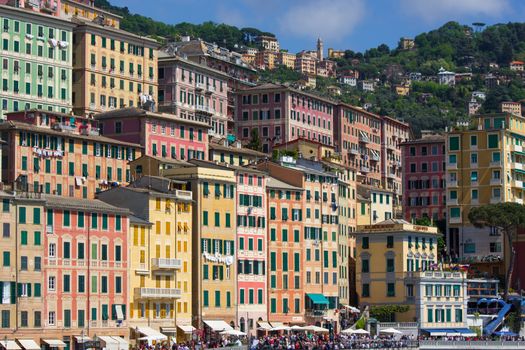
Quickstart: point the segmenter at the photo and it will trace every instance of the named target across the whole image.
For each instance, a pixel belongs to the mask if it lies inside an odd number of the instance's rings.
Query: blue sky
[[[521,0],[149,0],[109,0],[113,5],[127,6],[131,12],[139,13],[167,23],[177,23],[181,22],[200,23],[210,20],[242,27],[253,27],[276,34],[282,46],[292,52],[297,52],[303,49],[314,49],[317,36],[323,37],[325,48],[346,49],[360,51],[385,43],[394,48],[401,36],[414,36],[419,33],[435,29],[451,19],[467,25],[473,22],[483,22],[488,24],[523,21],[525,13],[525,1]]]

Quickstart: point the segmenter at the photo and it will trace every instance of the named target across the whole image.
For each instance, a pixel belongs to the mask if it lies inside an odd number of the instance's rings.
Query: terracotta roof
[[[213,68],[198,63],[194,61],[189,60],[179,56],[174,56],[167,53],[163,51],[160,50],[158,62],[160,67],[162,62],[167,62],[176,61],[196,68],[205,70],[207,72],[213,73],[221,76],[227,79],[231,77],[228,74]]]
[[[210,128],[210,126],[205,122],[181,118],[174,114],[164,113],[159,113],[147,111],[143,109],[135,107],[127,107],[97,114],[93,117],[97,120],[112,119],[117,118],[121,119],[124,118],[147,117],[152,118],[163,119],[163,120],[176,122],[195,125]]]
[[[242,154],[251,155],[256,157],[267,158],[269,157],[269,155],[265,153],[257,151],[247,148],[239,148],[232,146],[226,146],[214,142],[210,142],[209,145],[209,149],[212,150],[228,151],[229,152]]]
[[[133,147],[138,148],[142,148],[142,146],[138,144],[121,141],[106,137],[102,136],[90,135],[82,135],[65,131],[58,131],[51,129],[41,127],[34,125],[16,121],[7,121],[3,123],[0,123],[0,130],[21,130],[33,132],[38,133],[43,133],[52,135],[61,136],[80,139],[113,144],[117,145]]]
[[[425,136],[419,139],[413,140],[408,140],[400,144],[403,145],[421,144],[430,143],[444,143],[445,139],[444,135],[428,135],[430,136]]]
[[[169,159],[148,155],[142,155],[141,157],[137,158],[133,161],[131,162],[134,162],[140,159],[145,158],[150,158],[157,161],[161,162],[161,163],[174,165],[186,167],[190,166],[194,166],[186,161],[177,159]]]
[[[97,199],[82,199],[70,197],[51,195],[46,195],[42,194],[42,199],[46,200],[46,206],[52,208],[63,209],[82,210],[99,212],[129,215],[130,211],[126,209],[116,207]]]
[[[251,87],[249,87],[238,90],[238,93],[253,91],[266,90],[284,90],[292,92],[312,98],[320,100],[335,105],[337,104],[337,102],[325,97],[299,90],[293,88],[282,84],[268,83],[265,83]]]

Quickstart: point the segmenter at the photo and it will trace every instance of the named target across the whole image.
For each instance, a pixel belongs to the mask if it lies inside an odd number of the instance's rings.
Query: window
[[[369,237],[362,237],[362,249],[368,249],[369,247]]]
[[[497,134],[489,134],[488,137],[488,148],[498,148],[499,146],[499,135]]]
[[[362,295],[360,296],[365,297],[370,297],[370,285],[366,283],[362,285]]]
[[[395,295],[395,283],[387,283],[387,297],[394,297]]]
[[[458,151],[459,149],[459,136],[450,136],[449,139],[449,150],[452,151]]]

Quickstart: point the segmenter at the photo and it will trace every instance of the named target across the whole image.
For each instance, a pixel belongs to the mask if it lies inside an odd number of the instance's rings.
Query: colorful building
[[[443,135],[428,133],[425,132],[420,139],[407,141],[401,144],[402,150],[402,171],[403,187],[403,211],[405,220],[409,221],[425,217],[434,221],[446,219],[446,207],[445,200],[446,196],[445,181],[445,138]]]
[[[387,116],[382,116],[381,121],[381,171],[382,187],[391,191],[394,193],[393,201],[395,212],[395,217],[402,217],[402,197],[403,193],[402,170],[402,161],[401,144],[409,139],[410,135],[410,128],[409,124]]]
[[[357,193],[361,199],[359,200],[358,225],[372,225],[393,218],[393,214],[394,210],[393,201],[394,194],[391,191],[380,188],[358,184],[357,187]]]
[[[278,57],[278,53],[274,51],[260,51],[255,54],[255,57],[254,64],[256,68],[264,70],[272,70],[276,68],[277,64]]]
[[[171,160],[207,159],[208,153],[208,131],[209,127],[205,119],[189,119],[173,114],[151,112],[143,109],[130,107],[98,114],[94,117],[99,123],[101,134],[116,140],[140,144],[144,149],[144,155]]]
[[[130,210],[133,215],[131,227],[129,232],[130,260],[129,291],[127,304],[129,305],[130,327],[149,327],[168,336],[176,336],[178,325],[184,329],[192,324],[192,241],[192,192],[185,190],[185,183],[165,178],[145,175],[127,187],[116,188],[99,193],[96,197],[107,203]],[[179,341],[187,340],[182,336]]]
[[[254,336],[258,327],[257,321],[268,321],[267,306],[267,245],[267,197],[266,188],[267,178],[266,174],[256,169],[247,167],[235,167],[237,183],[237,205],[236,209],[237,217],[237,254],[236,258],[237,264],[237,293],[238,301],[237,314],[238,318],[237,323],[242,331]]]
[[[289,184],[272,177],[268,177],[266,186],[267,196],[268,230],[268,236],[267,257],[270,263],[267,267],[267,280],[268,320],[272,325],[281,323],[292,324],[300,324],[305,323],[305,297],[304,293],[305,273],[301,267],[304,263],[305,257],[302,215],[304,210],[302,202],[304,193],[303,189]],[[263,328],[268,325],[262,323],[258,325]]]
[[[74,32],[73,46],[75,59],[73,63],[73,105],[75,113],[81,115],[89,115],[118,108],[139,106],[149,110],[155,110],[157,95],[157,50],[159,45],[154,39],[138,36],[111,26],[107,26],[90,20],[74,17],[73,21],[76,25]]]
[[[468,220],[468,214],[471,207],[492,203],[511,202],[523,204],[523,172],[522,139],[525,134],[523,117],[510,114],[478,115],[472,122],[472,130],[451,129],[446,137],[447,225],[447,247],[452,256],[461,260],[467,259],[472,262],[485,263],[483,257],[491,255],[506,259],[503,236],[492,229],[477,229]],[[492,262],[489,269],[495,274],[504,275],[504,268],[501,261],[497,263]]]
[[[237,319],[237,286],[236,249],[235,245],[236,237],[236,192],[235,188],[236,180],[234,170],[211,162],[193,159],[188,166],[170,169],[165,171],[164,176],[176,180],[188,182],[188,190],[192,192],[194,202],[192,210],[192,270],[192,314],[193,326],[199,329],[203,329],[205,325],[214,325],[213,321],[220,320],[223,326],[236,325]]]
[[[5,120],[5,113],[9,111],[21,111],[34,108],[66,113],[70,112],[72,105],[72,33],[74,26],[71,22],[50,15],[15,7],[0,5],[0,19],[3,25],[2,44],[2,88],[0,92],[1,107],[0,114]]]
[[[2,179],[9,184],[16,183],[18,189],[79,198],[93,198],[96,192],[114,186],[125,184],[130,181],[128,162],[141,154],[141,145],[116,140],[101,136],[94,120],[62,113],[37,110],[30,110],[23,112],[7,113],[7,121],[0,125],[1,138],[6,141],[2,154],[4,165]]]
[[[247,88],[239,91],[236,96],[236,128],[237,138],[242,141],[250,141],[253,130],[257,130],[262,146],[262,151],[266,153],[271,152],[274,145],[287,142],[301,137],[320,142],[328,146],[333,145],[333,136],[334,104],[329,100],[284,86],[271,83],[268,83],[251,88]]]
[[[42,322],[44,338],[56,340],[66,344],[58,345],[73,348],[78,336],[82,334],[90,339],[96,334],[104,343],[117,341],[112,336],[119,338],[127,336],[128,266],[128,210],[115,207],[98,200],[75,199],[49,195],[42,195],[45,201],[45,233],[43,237],[44,252],[43,269],[44,286],[42,291],[43,301],[43,318]]]
[[[416,283],[413,279],[417,272],[429,270],[437,261],[437,240],[439,235],[435,227],[413,225],[403,220],[391,219],[372,225],[358,226],[356,234],[357,240],[356,270],[357,274],[356,283],[360,306],[371,305],[409,305],[409,311],[404,313],[392,314],[391,322],[413,322],[418,319],[415,302],[415,289]]]
[[[290,69],[294,69],[295,67],[295,58],[296,60],[295,54],[290,53],[286,52],[278,52],[276,58],[275,64],[278,66],[284,66]]]
[[[348,104],[338,104],[335,112],[334,143],[336,150],[341,153],[342,160],[344,165],[355,170],[357,177],[357,182],[374,186],[379,187],[381,183],[382,158],[381,137],[381,124],[382,118],[379,116]]]
[[[238,141],[231,142],[226,139],[210,139],[209,148],[209,160],[215,162],[238,166],[243,166],[256,163],[261,160],[267,159],[270,155],[241,146],[243,145]]]
[[[268,172],[270,176],[282,181],[286,181],[296,187],[304,189],[305,193],[302,200],[303,210],[290,214],[297,215],[304,226],[304,249],[305,259],[302,266],[294,264],[294,271],[303,273],[305,277],[303,287],[305,302],[305,323],[323,325],[330,328],[337,329],[338,321],[336,310],[339,304],[338,249],[338,213],[337,209],[338,189],[338,179],[334,172],[324,169],[321,163],[300,158],[295,160],[291,157],[282,157],[279,164],[267,161],[258,165],[259,169]],[[270,253],[270,265],[275,264],[276,255]],[[283,216],[288,217],[287,210],[281,209]],[[272,213],[270,208],[270,220],[272,217]]]
[[[195,120],[205,120],[210,126],[209,135],[217,137],[225,137],[227,133],[228,78],[227,74],[204,65],[176,56],[170,56],[162,51],[158,60],[159,70],[159,110],[166,111],[173,114],[182,119]]]
[[[93,5],[94,1],[86,0],[60,0],[58,3],[60,17],[69,20],[75,17],[79,17],[89,21],[99,21],[103,25],[118,29],[120,25],[121,16],[112,13],[96,7]],[[49,3],[49,1],[45,1],[44,3]]]

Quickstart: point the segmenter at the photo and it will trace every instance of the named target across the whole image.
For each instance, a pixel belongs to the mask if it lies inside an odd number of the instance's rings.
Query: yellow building
[[[358,225],[362,223],[367,224],[375,224],[389,219],[393,217],[393,200],[394,196],[392,191],[388,190],[365,185],[359,184],[357,186],[357,192],[361,199],[359,201]],[[370,221],[365,222],[366,218]]]
[[[191,330],[192,300],[192,265],[191,261],[192,249],[192,192],[184,189],[186,183],[154,176],[143,176],[128,187],[115,188],[98,194],[99,199],[118,206],[128,208],[132,211],[131,226],[129,231],[130,253],[129,297],[130,327],[149,327],[168,336],[175,336],[178,327],[183,330]],[[184,340],[184,332],[179,332],[179,340]]]
[[[365,197],[357,193],[356,196],[356,207],[357,205],[356,212],[356,219],[357,225],[358,227],[364,225],[370,225],[371,219],[370,215],[370,211],[371,201],[369,197]]]
[[[124,107],[140,106],[148,110],[155,109],[155,102],[158,90],[157,63],[159,44],[152,39],[135,35],[125,31],[109,26],[104,26],[90,21],[73,18],[78,26],[74,29],[73,52],[73,104],[75,113],[79,115],[86,115]]]
[[[228,164],[237,166],[241,166],[250,164],[254,164],[269,157],[266,153],[256,151],[248,148],[242,147],[241,143],[238,141],[231,143],[224,139],[211,139],[209,145],[209,160],[215,162],[223,164]]]
[[[459,128],[450,130],[446,138],[446,170],[447,192],[446,196],[447,216],[447,232],[446,236],[447,246],[452,256],[472,262],[481,262],[482,258],[489,255],[499,256],[505,258],[503,237],[489,228],[479,230],[469,223],[468,214],[471,207],[492,203],[513,202],[524,204],[524,193],[525,169],[523,165],[525,158],[523,151],[525,135],[525,118],[508,113],[503,114],[481,115],[474,119],[470,128]],[[489,269],[491,273],[503,275],[505,270],[502,263],[492,263]]]
[[[199,329],[203,329],[205,324],[213,328],[219,323],[223,326],[235,325],[237,320],[236,311],[237,307],[236,286],[235,242],[236,238],[236,212],[235,189],[236,180],[234,171],[211,162],[192,159],[189,166],[164,170],[164,176],[180,181],[188,182],[189,188],[193,194],[193,225],[192,229],[193,245],[192,259],[193,273],[193,304],[192,308],[193,316],[193,325]]]
[[[60,5],[60,17],[68,19],[75,17],[80,17],[90,21],[92,21],[96,19],[105,25],[110,26],[114,28],[119,28],[122,17],[112,13],[90,5],[86,4],[82,1],[68,0],[61,0]]]
[[[286,66],[287,68],[294,69],[295,67],[295,63],[296,55],[288,52],[278,52],[277,55],[275,63],[278,67],[279,65],[283,66]]]
[[[406,322],[414,322],[416,315],[416,308],[414,304],[415,289],[413,278],[414,272],[428,270],[437,260],[437,240],[439,235],[435,227],[413,225],[403,220],[389,219],[374,225],[358,226],[356,234],[357,239],[356,244],[356,286],[360,305],[410,305],[410,311],[396,315],[391,321]]]

